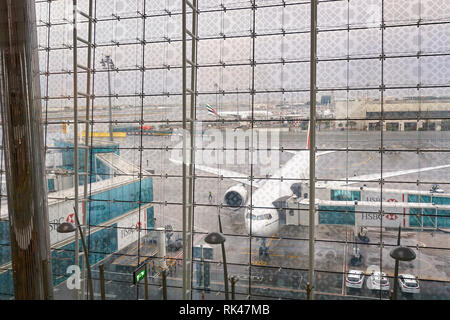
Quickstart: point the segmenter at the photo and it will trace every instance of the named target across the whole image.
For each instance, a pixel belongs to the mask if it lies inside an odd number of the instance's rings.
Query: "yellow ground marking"
[[[269,256],[274,257],[284,257],[296,259],[299,259],[299,256],[293,255],[272,254],[271,254],[269,254]],[[273,233],[269,240],[268,239],[267,248],[269,248],[272,243],[272,241],[280,241],[280,239],[279,238],[275,238],[276,233]],[[247,255],[251,255],[253,256],[258,254],[256,252],[252,252],[250,253],[247,251],[242,252],[241,250],[240,254]],[[277,245],[278,247],[278,244]]]
[[[274,254],[269,254],[270,257],[284,257],[292,259],[299,259],[300,257],[301,256],[295,255],[290,255]],[[250,255],[255,256],[259,254],[253,252],[252,253],[246,252],[240,252],[240,254],[245,255]]]
[[[176,264],[177,261],[177,257],[167,257],[166,261],[167,261],[168,266],[170,266],[170,267]]]
[[[250,255],[254,256],[259,254],[255,252],[253,252],[249,253],[248,251],[244,252],[240,252],[241,254],[246,255]],[[284,255],[278,254],[269,254],[269,256],[280,257],[284,257]]]
[[[276,233],[273,233],[270,239],[269,239],[267,244],[267,248],[269,248],[272,241],[273,239],[274,241],[274,237]],[[279,239],[275,239],[278,241],[279,241]]]
[[[426,244],[420,241],[417,241],[417,242],[419,245],[420,246],[425,248],[426,246]]]
[[[89,136],[92,137],[109,137],[111,133],[107,132],[89,132]],[[119,137],[124,138],[127,136],[126,132],[113,132],[113,137]],[[81,134],[82,137],[85,137],[86,134],[84,129]],[[80,134],[77,135],[80,136]]]
[[[113,264],[117,264],[119,261],[125,257],[132,257],[130,258],[134,257],[129,255],[136,250],[138,248],[139,244],[130,250],[125,253],[129,254],[127,255],[124,254],[117,258],[113,261]],[[148,246],[151,247],[151,245],[147,244],[140,246],[143,248]],[[155,251],[153,251],[152,256],[154,252],[155,254]]]
[[[113,262],[113,264],[117,264],[118,262],[119,261],[125,257],[125,255],[121,255],[120,257],[116,258]],[[135,251],[139,245],[139,244],[137,245],[132,249],[126,252],[129,253]]]
[[[277,248],[282,247],[289,247],[289,248],[293,247],[292,243],[288,243],[282,244],[278,243],[276,246]]]

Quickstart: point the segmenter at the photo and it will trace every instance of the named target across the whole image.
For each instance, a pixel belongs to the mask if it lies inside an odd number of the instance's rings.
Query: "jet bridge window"
[[[330,199],[333,201],[353,201],[355,200],[360,201],[361,199],[361,195],[360,191],[339,190],[338,190],[331,190],[331,195]]]

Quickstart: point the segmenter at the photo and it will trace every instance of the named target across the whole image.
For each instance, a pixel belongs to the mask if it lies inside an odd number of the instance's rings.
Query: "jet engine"
[[[290,188],[294,195],[295,195],[300,198],[302,197],[302,184],[300,183],[295,183],[293,184],[292,184]]]
[[[235,210],[241,207],[242,206],[244,206],[247,200],[247,191],[244,185],[239,184],[231,187],[225,192],[224,198],[224,202],[233,209]]]

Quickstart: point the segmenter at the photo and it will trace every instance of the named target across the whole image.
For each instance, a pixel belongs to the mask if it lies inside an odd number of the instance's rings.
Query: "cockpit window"
[[[256,220],[256,215],[252,214],[252,216],[251,214],[252,220]],[[250,213],[247,213],[246,218],[249,219],[250,217]]]

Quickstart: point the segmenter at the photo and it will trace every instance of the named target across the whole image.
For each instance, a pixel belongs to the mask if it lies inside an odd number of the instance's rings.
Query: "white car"
[[[349,271],[346,277],[345,282],[346,287],[351,288],[355,288],[359,289],[362,288],[365,276],[363,271],[357,270],[349,270]]]
[[[415,278],[415,276],[408,274],[400,274],[398,278],[399,285],[401,289],[402,292],[407,293],[420,293],[420,286],[416,276]]]
[[[385,273],[377,272],[373,272],[367,280],[366,283],[368,289],[372,290],[376,290],[389,291],[390,289],[390,285]]]

